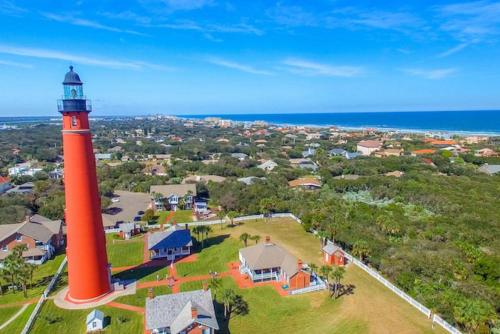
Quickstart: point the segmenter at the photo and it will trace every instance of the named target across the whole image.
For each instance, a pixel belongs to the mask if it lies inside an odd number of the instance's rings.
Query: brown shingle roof
[[[239,250],[247,263],[248,267],[252,270],[258,270],[270,268],[281,267],[284,272],[286,272],[290,278],[298,272],[298,259],[279,246],[270,242],[266,242],[245,248]]]

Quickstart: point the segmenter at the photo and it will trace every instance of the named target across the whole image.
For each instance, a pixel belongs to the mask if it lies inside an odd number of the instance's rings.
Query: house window
[[[8,251],[8,249],[7,245],[3,245],[2,247],[2,251]]]
[[[22,241],[22,235],[18,234],[16,236],[16,241]]]

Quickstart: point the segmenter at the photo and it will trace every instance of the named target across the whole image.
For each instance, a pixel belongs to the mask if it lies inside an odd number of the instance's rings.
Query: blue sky
[[[159,0],[117,1],[31,1],[0,0],[0,116],[56,115],[55,101],[62,93],[61,82],[69,64],[73,64],[85,83],[85,92],[94,102],[94,115],[244,113],[326,112],[432,110],[500,109],[500,1],[364,1],[340,0],[284,1]]]

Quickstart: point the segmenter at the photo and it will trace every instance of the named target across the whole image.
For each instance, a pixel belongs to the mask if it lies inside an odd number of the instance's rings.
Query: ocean
[[[257,114],[191,115],[182,117],[201,119],[208,117],[218,117],[225,119],[242,122],[253,121],[263,121],[274,124],[322,126],[335,126],[348,129],[369,128],[384,130],[398,130],[412,132],[447,132],[452,133],[500,135],[500,110],[490,110],[488,111],[438,111],[416,112],[373,112],[339,113],[314,113],[282,114]]]
[[[397,130],[411,132],[440,132],[444,133],[500,135],[500,110],[489,110],[487,111],[438,111],[416,112],[373,112],[339,113],[308,113],[280,114],[223,114],[201,115],[179,115],[179,117],[195,119],[202,119],[206,117],[218,117],[225,119],[242,122],[263,121],[272,124],[303,125],[314,126],[335,126],[348,129],[371,128],[383,130]],[[60,121],[57,116],[47,117],[0,117],[0,128],[5,125],[28,123],[47,123],[51,121]],[[94,118],[105,120],[121,119],[135,116],[99,116]]]

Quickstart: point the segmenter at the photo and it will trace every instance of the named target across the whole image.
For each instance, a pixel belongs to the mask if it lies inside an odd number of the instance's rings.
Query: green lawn
[[[138,289],[135,295],[129,295],[117,298],[116,301],[117,302],[136,306],[145,307],[145,301],[147,297],[149,289]],[[154,296],[157,296],[172,293],[171,288],[167,286],[161,286],[155,287],[153,289]]]
[[[59,267],[65,256],[65,254],[59,254],[52,259],[48,261],[41,265],[37,266],[34,272],[33,277],[33,287],[28,289],[28,298],[26,299],[39,298],[42,293]],[[0,295],[0,304],[6,304],[26,300],[21,289],[17,291],[5,291],[4,295]]]
[[[10,319],[20,308],[21,310],[21,306],[16,306],[12,307],[8,307],[0,308],[0,325],[1,325],[6,321]]]
[[[144,238],[143,236],[136,237],[129,240],[125,240],[115,239],[113,234],[106,234],[107,249],[108,259],[113,267],[132,266],[141,264],[143,260],[143,256]]]
[[[176,265],[176,269],[179,276],[184,276],[207,275],[210,271],[223,272],[228,270],[227,263],[231,261],[237,261],[238,257],[238,250],[242,247],[242,243],[227,235],[221,235],[211,234],[205,242],[205,247],[198,254],[198,261],[189,263],[180,263]]]
[[[30,333],[46,333],[69,334],[86,333],[85,318],[91,310],[66,310],[58,308],[50,299],[43,306],[39,315]],[[105,328],[106,333],[143,333],[143,316],[135,312],[103,306],[96,308],[103,312],[110,322]]]
[[[35,307],[36,304],[31,304],[26,308],[22,314],[17,317],[17,318],[6,327],[1,330],[0,329],[0,334],[11,334],[20,333],[26,323],[32,312]],[[0,309],[1,311],[2,313],[4,309]]]
[[[343,303],[342,299],[332,300],[327,293],[315,293],[301,296],[287,297],[282,297],[271,287],[261,287],[250,289],[239,289],[234,281],[226,276],[222,281],[222,287],[234,289],[236,293],[242,296],[249,306],[249,313],[243,316],[235,315],[228,323],[224,319],[220,300],[215,305],[222,334],[227,333],[262,333],[266,332],[275,333],[347,333],[351,334],[367,332],[367,326],[361,321],[344,321],[333,316]],[[202,289],[202,282],[188,282],[181,285],[181,292]]]
[[[161,279],[165,279],[168,272],[167,267],[145,267],[147,268],[142,268],[126,270],[115,274],[114,273],[113,277],[121,279],[130,280],[137,280],[140,282],[152,281],[157,280],[157,276]]]
[[[172,219],[173,220],[174,220],[178,223],[182,223],[191,222],[193,221],[192,216],[192,210],[176,210]],[[162,223],[166,223],[165,220],[169,215],[171,211],[160,211],[158,217],[157,221],[160,225]]]

